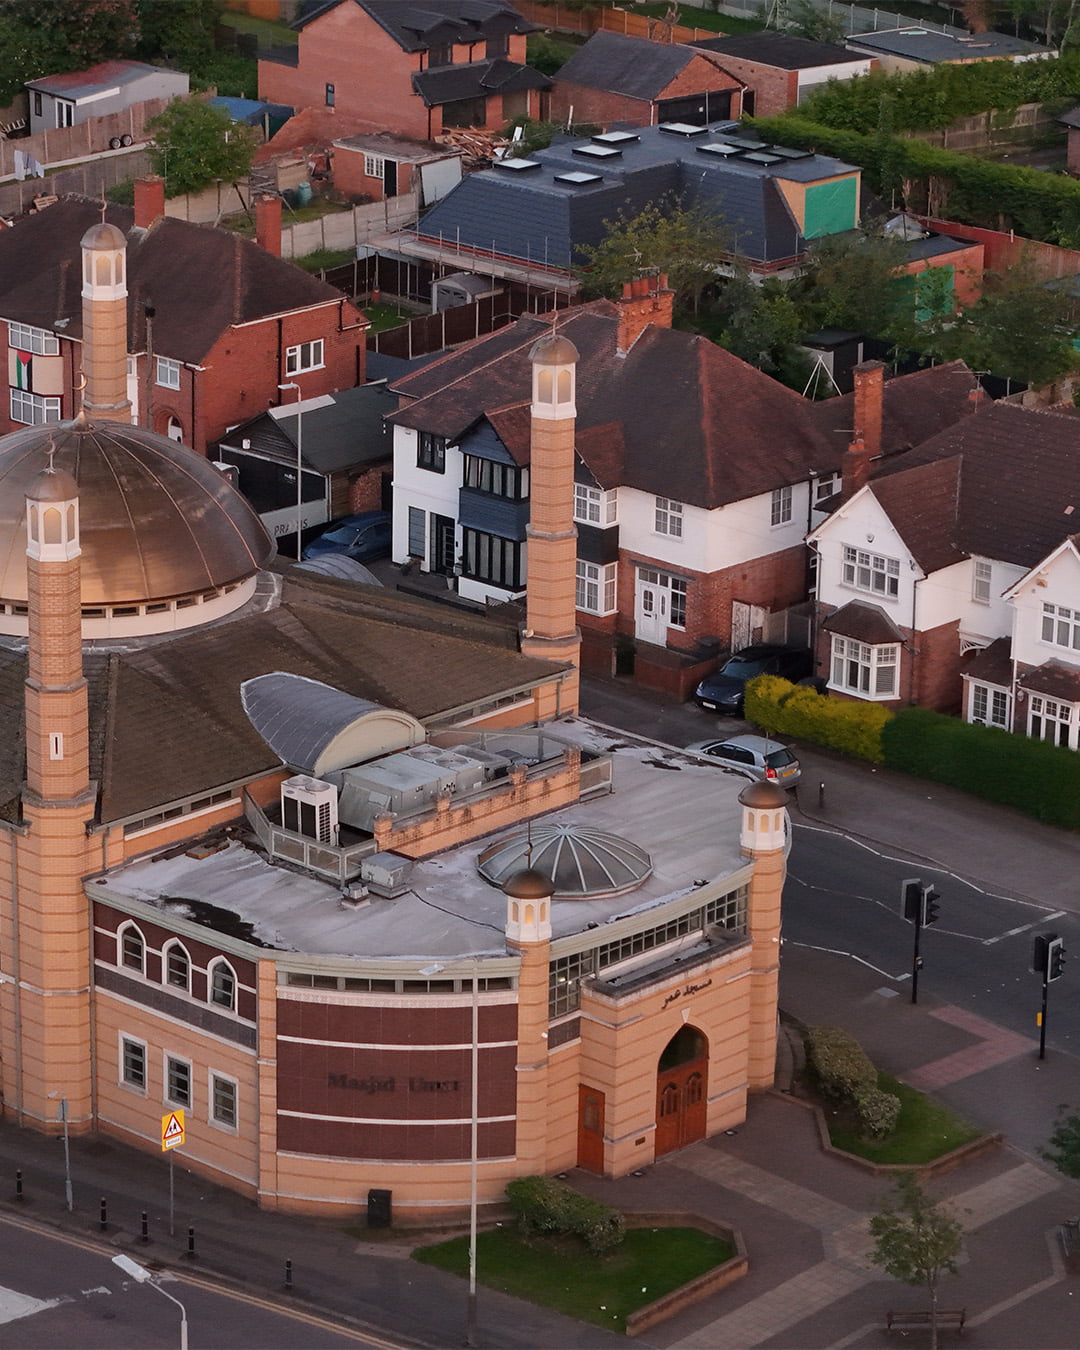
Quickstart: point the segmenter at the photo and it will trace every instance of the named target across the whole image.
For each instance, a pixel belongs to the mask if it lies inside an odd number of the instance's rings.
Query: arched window
[[[537,373],[537,395],[538,401],[548,403],[553,402],[553,374],[550,369],[542,368]]]
[[[141,975],[145,973],[145,958],[146,952],[144,936],[135,924],[127,924],[120,930],[120,959],[123,966],[129,969],[138,971]]]
[[[168,985],[190,992],[190,986],[191,964],[189,954],[183,945],[177,941],[169,944],[166,949],[165,964],[165,978]]]
[[[233,1011],[236,1003],[236,974],[227,961],[222,959],[214,962],[210,970],[210,1001],[217,1006]]]
[[[97,254],[96,263],[96,285],[111,286],[113,281],[112,259],[107,253]]]
[[[570,398],[572,385],[571,378],[571,374],[569,370],[562,370],[558,372],[558,402],[567,402]]]
[[[62,519],[60,511],[56,508],[50,507],[44,511],[42,519],[43,528],[42,533],[43,542],[55,544],[60,542],[62,538]]]

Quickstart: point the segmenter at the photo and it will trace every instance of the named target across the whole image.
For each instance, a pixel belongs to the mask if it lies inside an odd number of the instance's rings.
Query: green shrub
[[[875,762],[882,761],[881,735],[883,726],[892,716],[891,711],[879,705],[838,698],[818,693],[810,686],[796,686],[776,676],[760,676],[747,683],[745,702],[746,718],[773,734],[795,738],[825,746]]]
[[[856,1111],[861,1128],[865,1136],[879,1139],[884,1138],[893,1132],[898,1121],[902,1105],[900,1098],[893,1094],[875,1087],[860,1095],[856,1101]]]
[[[570,1235],[579,1237],[592,1253],[599,1254],[612,1250],[624,1240],[625,1224],[622,1214],[606,1204],[582,1195],[555,1179],[535,1175],[513,1180],[506,1186],[506,1194],[519,1225],[525,1233],[535,1235]]]
[[[919,708],[908,708],[896,714],[883,731],[882,742],[886,766],[952,786],[983,798],[1013,807],[1046,822],[1069,829],[1080,829],[1080,756],[1075,751],[989,727],[966,723],[957,718]]]
[[[877,1089],[877,1069],[854,1037],[838,1027],[808,1027],[805,1036],[807,1062],[823,1095],[836,1101],[853,1103]]]

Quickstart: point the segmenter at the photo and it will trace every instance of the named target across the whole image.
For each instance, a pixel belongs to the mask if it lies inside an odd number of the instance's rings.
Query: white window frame
[[[972,602],[984,605],[990,605],[992,596],[992,564],[989,560],[974,558],[972,572]]]
[[[145,936],[138,924],[133,921],[123,922],[117,932],[117,965],[122,970],[135,971],[145,977],[146,971],[147,945]],[[138,938],[141,950],[141,957],[138,965],[132,964],[126,960],[124,946],[127,934],[135,934]]]
[[[155,385],[175,390],[179,390],[181,386],[181,363],[176,360],[158,355],[155,359]]]
[[[841,476],[839,472],[832,472],[820,475],[815,479],[813,487],[813,500],[815,507],[832,496],[839,490]]]
[[[236,972],[229,961],[222,957],[211,962],[207,972],[207,996],[210,1006],[219,1008],[236,1013],[238,1000],[238,980]],[[231,979],[231,996],[228,1003],[215,997],[215,978],[220,970],[227,970]]]
[[[163,1051],[163,1100],[168,1104],[190,1110],[194,1104],[194,1077],[192,1061],[184,1057]],[[174,1064],[186,1070],[187,1084],[186,1096],[172,1093],[172,1077]]]
[[[852,694],[866,701],[894,700],[898,695],[900,660],[900,643],[871,645],[834,633],[831,640],[829,688]],[[883,677],[890,669],[892,674],[887,687],[883,687]],[[852,667],[857,673],[852,677]]]
[[[665,497],[657,496],[655,500],[654,525],[656,533],[675,538],[683,538],[683,503]]]
[[[1077,710],[1079,705],[1049,698],[1041,694],[1029,694],[1026,724],[1026,733],[1029,738],[1037,738],[1052,744],[1075,750],[1077,746]],[[1037,718],[1041,724],[1037,735],[1033,723]],[[1045,733],[1050,729],[1054,732],[1050,736]]]
[[[61,420],[61,398],[57,396],[41,396],[28,391],[11,388],[10,392],[10,416],[12,421],[24,425],[40,425]]]
[[[969,722],[1006,729],[1011,726],[1011,709],[1008,691],[996,686],[974,681],[970,681],[969,709]]]
[[[1080,651],[1080,610],[1045,602],[1042,606],[1041,641],[1047,644],[1071,652]]]
[[[164,985],[168,988],[175,990],[179,989],[188,994],[191,992],[192,964],[191,957],[185,945],[176,938],[167,943],[162,954],[163,968],[162,972]],[[186,977],[184,983],[180,983],[171,979],[170,968],[170,962],[174,953],[182,953],[186,967]]]
[[[576,608],[584,612],[602,616],[617,612],[617,563],[597,564],[578,559],[576,566]]]
[[[364,170],[365,176],[382,180],[385,170],[385,157],[374,154],[364,153]]]
[[[144,1096],[147,1095],[149,1081],[147,1043],[141,1039],[120,1031],[118,1035],[118,1082],[126,1089]],[[141,1061],[142,1082],[137,1082],[128,1076],[126,1046],[137,1047]]]
[[[843,583],[855,589],[888,600],[897,599],[899,594],[900,561],[865,549],[843,544]]]
[[[58,355],[60,350],[59,338],[46,330],[28,325],[12,321],[8,323],[9,339],[9,346],[14,349],[36,355]]]
[[[319,338],[291,346],[286,348],[285,358],[285,373],[290,376],[324,367],[324,340]]]
[[[773,528],[790,523],[792,518],[792,486],[784,486],[773,490],[771,495],[770,512],[770,523]]]
[[[603,528],[613,525],[616,521],[616,510],[617,502],[616,493],[581,483],[575,483],[574,520],[579,523],[588,524]]]
[[[218,1129],[237,1134],[239,1127],[239,1081],[231,1075],[210,1068],[208,1075],[207,1115],[209,1124]],[[217,1114],[217,1099],[216,1088],[219,1081],[230,1086],[232,1090],[233,1118],[231,1122],[220,1118]]]

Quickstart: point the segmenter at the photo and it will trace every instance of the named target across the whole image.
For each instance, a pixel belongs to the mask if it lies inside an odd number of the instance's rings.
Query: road
[[[28,1350],[32,1347],[79,1347],[84,1350],[149,1350],[180,1345],[180,1310],[157,1290],[128,1278],[110,1261],[116,1251],[44,1232],[31,1224],[0,1218],[0,1346]],[[183,1304],[187,1312],[190,1350],[208,1350],[227,1345],[232,1350],[330,1350],[335,1347],[386,1346],[393,1344],[338,1327],[324,1319],[276,1308],[265,1300],[215,1291],[205,1284],[162,1273],[160,1286]]]

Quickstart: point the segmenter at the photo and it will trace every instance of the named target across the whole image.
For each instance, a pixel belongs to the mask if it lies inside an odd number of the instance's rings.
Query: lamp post
[[[180,1328],[180,1350],[188,1350],[188,1326],[186,1310],[181,1301],[166,1291],[154,1278],[152,1273],[126,1255],[121,1254],[113,1257],[112,1262],[130,1278],[141,1284],[147,1284],[175,1304],[180,1310],[181,1319]]]
[[[50,1100],[59,1097],[56,1120],[62,1123],[65,1166],[65,1190],[66,1206],[69,1212],[73,1210],[73,1193],[70,1163],[68,1114],[68,1100],[64,1097],[60,1097],[58,1091],[48,1094]]]
[[[302,513],[303,509],[302,468],[302,413],[298,405],[297,417],[297,504],[296,549],[297,561],[301,561],[302,551]],[[295,381],[277,385],[280,392],[290,388],[295,391],[297,405],[301,404],[301,388]]]

